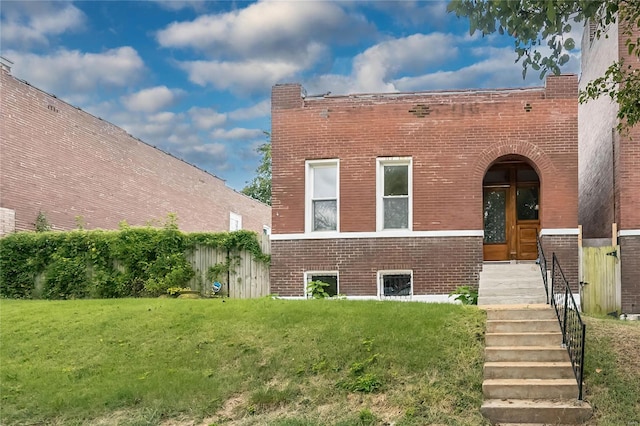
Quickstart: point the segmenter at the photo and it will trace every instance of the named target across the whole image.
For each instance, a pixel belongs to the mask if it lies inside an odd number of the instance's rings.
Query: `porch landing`
[[[532,261],[515,263],[507,262],[485,262],[480,274],[478,296],[478,306],[496,305],[546,304],[546,296],[539,265]]]

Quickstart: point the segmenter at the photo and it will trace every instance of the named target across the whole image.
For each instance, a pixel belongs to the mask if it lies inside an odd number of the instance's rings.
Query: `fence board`
[[[620,297],[620,285],[619,262],[617,255],[619,252],[619,246],[600,246],[598,247],[582,247],[582,261],[583,281],[581,298],[584,312],[599,314],[605,314],[613,312],[619,312],[621,308]],[[615,252],[616,256],[611,254]]]
[[[196,273],[189,283],[189,287],[202,293],[206,294],[211,291],[212,282],[205,277],[209,268],[219,263],[226,264],[227,256],[231,256],[231,267],[229,273],[219,279],[223,286],[222,292],[232,298],[254,298],[266,296],[270,291],[269,272],[269,266],[263,262],[257,261],[251,253],[246,251],[228,253],[226,251],[198,245],[192,252],[186,255]],[[270,254],[270,242],[267,234],[259,237],[263,253]]]

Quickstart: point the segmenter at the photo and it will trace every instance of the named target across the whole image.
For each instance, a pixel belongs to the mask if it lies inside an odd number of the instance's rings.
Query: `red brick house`
[[[0,74],[1,103],[0,138],[0,235],[16,231],[32,230],[39,212],[43,212],[54,229],[73,229],[77,227],[76,218],[81,218],[86,228],[117,229],[119,222],[125,220],[131,225],[142,225],[153,220],[164,220],[169,213],[176,213],[181,231],[224,231],[241,228],[261,232],[271,224],[270,207],[233,190],[221,179],[143,142],[116,126],[71,105],[12,76],[8,67],[3,65]]]
[[[577,81],[576,75],[548,76],[545,87],[519,89],[325,96],[307,96],[299,84],[275,85],[272,92],[272,159],[273,163],[271,291],[285,297],[305,297],[306,282],[318,279],[331,282],[330,292],[357,298],[409,298],[413,300],[445,301],[451,291],[462,285],[477,287],[483,261],[536,259],[536,232],[540,233],[546,252],[557,254],[571,282],[577,283],[578,212]]]
[[[585,239],[616,239],[620,249],[619,257],[620,275],[620,298],[622,313],[640,313],[640,127],[636,125],[627,133],[620,134],[616,129],[618,122],[617,114],[620,107],[607,96],[579,105],[579,216]],[[584,88],[588,82],[602,75],[611,64],[620,60],[636,69],[640,69],[640,59],[636,56],[631,56],[625,43],[629,36],[622,31],[617,24],[610,24],[600,38],[596,37],[594,25],[588,25],[585,29],[582,42],[582,73],[579,87]],[[633,39],[640,37],[640,30],[636,27],[633,32]]]

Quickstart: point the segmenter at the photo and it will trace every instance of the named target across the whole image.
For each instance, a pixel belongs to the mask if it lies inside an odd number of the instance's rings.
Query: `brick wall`
[[[608,96],[579,105],[579,220],[582,225],[585,238],[602,238],[611,236],[611,223],[615,222],[614,213],[614,150],[617,107]],[[607,37],[591,40],[588,30],[584,32],[582,45],[580,88],[584,89],[590,81],[604,74],[605,70],[617,59],[618,43],[618,27],[613,25],[608,28]]]
[[[413,176],[413,231],[483,230],[482,181],[487,169],[496,161],[509,155],[528,160],[538,172],[541,183],[541,225],[542,229],[577,228],[577,76],[549,76],[545,88],[501,90],[358,95],[304,98],[299,84],[274,85],[272,94],[273,234],[280,237],[272,241],[271,290],[282,295],[299,296],[304,294],[303,271],[340,270],[340,292],[352,295],[376,295],[376,271],[387,269],[410,269],[414,271],[415,294],[446,294],[460,285],[476,285],[482,262],[482,237],[422,237],[376,238],[376,159],[380,157],[411,157]],[[370,238],[343,238],[316,240],[289,238],[285,235],[305,233],[305,160],[340,159],[339,222],[340,233],[371,233]],[[568,259],[562,264],[569,277],[577,283],[577,241],[564,245],[564,236],[549,242]]]
[[[547,88],[501,91],[442,93],[437,92],[396,95],[342,96],[291,101],[292,93],[300,93],[300,85],[281,85],[273,87],[272,124],[273,166],[273,229],[275,234],[304,232],[305,159],[340,158],[340,230],[344,232],[375,231],[376,179],[376,157],[411,156],[413,160],[413,230],[431,230],[482,229],[482,179],[487,168],[502,155],[516,154],[529,158],[541,177],[541,220],[543,228],[577,228],[577,80],[574,75],[548,78]],[[429,114],[420,117],[411,112],[421,108]],[[288,99],[283,106],[278,103],[281,98]]]
[[[622,312],[627,313],[640,313],[640,236],[626,236],[619,237],[621,269],[621,290]]]
[[[152,147],[134,138],[118,127],[76,108],[13,77],[3,68],[1,73],[0,176],[0,207],[15,210],[15,229],[20,230],[31,230],[39,211],[44,212],[49,222],[57,229],[76,228],[76,216],[82,216],[87,228],[114,229],[122,219],[133,225],[144,225],[147,221],[165,218],[168,213],[177,213],[180,229],[187,231],[223,231],[229,229],[229,212],[235,212],[242,216],[243,228],[262,232],[263,225],[270,225],[271,219],[270,207],[255,201],[227,187],[224,181],[179,159]]]
[[[640,190],[640,149],[636,142],[640,136],[640,128],[636,127],[628,134],[619,135],[615,128],[618,122],[617,115],[618,107],[607,95],[579,106],[579,217],[586,238],[611,237],[611,223],[616,222],[619,229],[640,229],[640,212],[637,206],[637,195]],[[640,67],[640,61],[637,56],[629,56],[625,42],[628,36],[618,29],[618,25],[610,25],[607,30],[606,37],[590,40],[588,31],[583,35],[581,88],[585,88],[588,82],[604,74],[605,70],[614,62],[620,59],[637,69]],[[635,29],[634,37],[640,37],[640,30]]]
[[[577,295],[579,290],[578,265],[579,260],[578,251],[578,235],[542,235],[541,241],[547,263],[547,267],[550,271],[552,267],[552,254],[555,253],[564,274],[573,292]]]
[[[377,272],[384,270],[413,270],[413,295],[448,294],[458,286],[467,285],[477,288],[478,278],[482,263],[482,237],[434,237],[432,238],[391,238],[308,240],[274,240],[271,244],[272,261],[271,270],[271,292],[284,296],[304,296],[304,271],[339,271],[339,292],[351,296],[377,296]]]
[[[636,125],[629,133],[620,135],[619,164],[618,177],[616,183],[620,185],[618,198],[619,208],[619,229],[631,229],[640,230],[640,210],[639,206],[640,182],[640,125]],[[618,53],[620,58],[625,64],[630,66],[636,70],[640,70],[640,57],[629,55],[628,49],[625,43],[629,36],[620,31],[618,46]],[[640,28],[636,27],[633,31],[632,40],[640,39]],[[640,281],[640,275],[636,275],[636,281]]]
[[[616,131],[618,106],[606,96],[579,106],[579,218],[582,225],[585,238],[611,237],[611,223],[616,222],[619,230],[640,230],[640,210],[638,206],[640,187],[640,126],[636,126],[627,134],[620,134]],[[620,30],[617,25],[611,25],[607,30],[608,37],[590,40],[587,30],[583,36],[582,49],[582,72],[580,87],[584,88],[589,81],[602,75],[611,63],[620,60],[636,69],[640,69],[640,59],[636,56],[630,56],[625,43],[629,35]],[[618,237],[621,248],[621,283],[623,312],[639,312],[640,298],[640,238],[636,236]],[[633,37],[640,37],[640,29],[634,28]]]

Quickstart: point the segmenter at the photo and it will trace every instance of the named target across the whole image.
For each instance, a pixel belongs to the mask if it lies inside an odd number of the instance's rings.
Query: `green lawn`
[[[480,415],[483,350],[484,313],[473,307],[416,303],[332,300],[307,301],[204,299],[123,299],[67,301],[0,301],[0,424],[103,425],[239,425],[313,426],[328,425],[422,425],[426,424],[488,425]],[[587,317],[586,399],[595,408],[591,426],[640,425],[640,323]]]
[[[473,307],[417,303],[334,300],[307,301],[207,299],[121,299],[65,301],[0,301],[0,424],[53,424],[152,425],[170,421],[170,425],[213,424],[254,425],[371,425],[393,422],[397,425],[449,424],[454,425],[486,425],[480,414],[483,349],[484,314]]]
[[[596,318],[588,316],[584,318],[587,325],[587,334],[585,364],[586,399],[594,409],[594,416],[589,424],[600,426],[640,426],[640,321],[621,321],[609,318]]]

